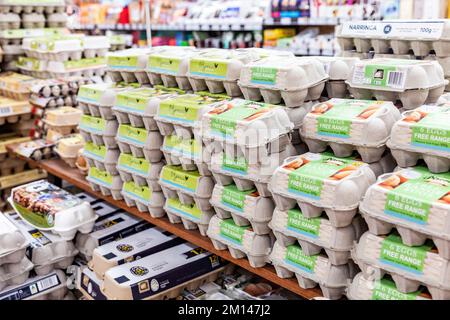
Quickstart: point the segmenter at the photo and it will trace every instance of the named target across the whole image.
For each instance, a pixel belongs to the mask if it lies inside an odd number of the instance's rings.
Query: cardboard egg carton
[[[126,203],[129,207],[136,207],[141,212],[148,212],[151,216],[155,218],[159,218],[165,215],[164,207],[165,199],[164,193],[161,191],[154,191],[146,185],[140,186],[136,185],[133,181],[129,181],[123,183],[122,191],[121,192],[124,199]]]
[[[51,14],[55,12],[63,13],[66,7],[65,1],[61,0],[40,0],[31,2],[27,1],[5,0],[0,1],[0,12],[5,13],[11,12],[19,14],[22,13],[28,14],[31,13],[41,13]]]
[[[0,216],[1,225],[0,234],[0,240],[2,244],[0,251],[0,265],[14,263],[19,263],[25,257],[26,251],[29,241],[17,226],[10,222],[5,214],[1,213]],[[13,241],[8,240],[12,239]]]
[[[118,130],[118,124],[116,120],[106,120],[99,117],[94,117],[87,115],[82,115],[80,125],[79,124],[80,133],[83,137],[86,142],[93,142],[97,145],[105,145],[109,149],[113,149],[117,148],[117,143],[115,138]]]
[[[24,283],[29,277],[30,273],[34,266],[28,258],[23,258],[19,263],[11,264],[5,264],[0,267],[0,291],[9,286],[19,285]]]
[[[83,155],[90,167],[95,167],[103,171],[106,171],[109,175],[115,176],[119,174],[116,165],[118,161],[120,152],[118,149],[110,149],[103,145],[97,145],[92,142],[89,142],[84,145],[82,156]]]
[[[119,175],[112,176],[108,173],[97,168],[90,166],[89,169],[88,175],[86,179],[89,183],[91,187],[94,191],[99,192],[106,196],[112,196],[116,200],[122,200],[123,198],[121,191],[123,183]]]

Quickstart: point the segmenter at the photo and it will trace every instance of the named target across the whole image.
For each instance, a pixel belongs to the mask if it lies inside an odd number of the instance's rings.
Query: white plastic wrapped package
[[[174,298],[180,294],[184,289],[193,289],[198,287],[204,282],[216,280],[220,273],[224,272],[226,265],[219,257],[193,245],[184,243],[130,263],[118,266],[108,270],[105,275],[102,291],[110,300],[142,300],[153,299]]]
[[[347,286],[348,281],[353,278],[353,269],[351,263],[337,266],[330,263],[329,259],[325,256],[319,254],[311,256],[306,255],[302,250],[302,248],[296,244],[285,247],[278,242],[275,242],[270,258],[274,266],[278,276],[281,278],[290,278],[295,275],[301,288],[306,289],[314,288],[318,284],[325,298],[334,300],[339,299],[345,294],[345,290]]]
[[[371,277],[375,279],[381,279],[386,272],[391,275],[399,292],[408,293],[417,291],[421,285],[426,286],[434,300],[448,300],[450,295],[449,276],[447,271],[449,267],[449,261],[441,257],[436,251],[431,242],[428,242],[421,246],[410,247],[402,243],[400,236],[393,234],[386,237],[381,236],[377,236],[367,232],[361,237],[359,242],[352,252],[352,257],[359,266],[366,277]]]
[[[294,244],[298,241],[304,253],[309,256],[317,255],[324,249],[327,256],[333,265],[340,265],[347,264],[350,258],[350,250],[353,248],[354,244],[367,229],[363,219],[359,216],[355,217],[351,224],[345,227],[337,228],[332,225],[329,220],[324,217],[306,218],[298,208],[282,211],[276,208],[273,214],[273,217],[269,225],[278,241],[283,246],[288,246]]]
[[[234,223],[239,226],[246,226],[251,225],[253,230],[257,235],[261,235],[270,233],[270,229],[267,224],[271,221],[275,205],[270,197],[265,198],[260,196],[256,189],[252,189],[247,191],[241,191],[233,184],[223,186],[216,184],[214,188],[210,202],[215,209],[218,216],[223,219],[233,218]]]
[[[148,131],[144,128],[138,128],[125,124],[121,124],[118,129],[116,139],[121,153],[130,154],[137,158],[144,158],[151,163],[159,163],[162,159],[163,155],[160,149],[163,143],[163,138],[159,131]]]
[[[387,144],[400,167],[410,167],[416,165],[418,159],[423,158],[429,169],[435,173],[445,172],[449,171],[450,167],[450,104],[445,104],[441,106],[434,106],[428,105],[420,107],[414,110],[407,111],[402,114],[402,118],[394,124],[390,139]]]
[[[118,124],[117,120],[106,120],[100,117],[93,117],[85,114],[81,116],[80,126],[79,124],[80,133],[83,137],[86,142],[93,142],[97,145],[104,145],[110,149],[114,149],[118,146],[115,137],[118,130]]]
[[[97,217],[89,203],[83,201],[76,197],[44,180],[41,180],[13,188],[9,202],[17,213],[30,224],[41,230],[52,231],[67,240],[73,239],[77,231],[83,233],[87,233],[91,231]]]
[[[299,156],[287,158],[282,165],[276,169],[269,184],[269,189],[273,195],[276,206],[282,210],[292,209],[297,203],[306,218],[318,217],[325,212],[334,227],[344,227],[350,224],[358,209],[358,204],[368,187],[375,182],[376,178],[374,173],[368,165],[355,159],[355,157],[341,158],[336,157],[331,153],[325,152],[320,154],[308,153]]]
[[[8,263],[18,263],[25,257],[26,249],[29,243],[24,234],[12,223],[8,220],[7,216],[0,212],[0,244],[1,242],[0,251],[0,265]]]
[[[311,152],[317,153],[325,151],[328,145],[332,148],[334,154],[339,157],[345,157],[350,156],[355,149],[361,156],[363,161],[367,163],[375,162],[380,160],[386,148],[385,144],[390,135],[392,127],[396,121],[400,119],[400,113],[392,102],[340,99],[331,99],[331,100],[315,105],[305,118],[301,130],[301,135]]]
[[[252,267],[257,268],[264,267],[269,261],[269,255],[272,249],[272,240],[270,235],[257,235],[252,229],[250,225],[246,226],[239,226],[234,223],[233,218],[222,220],[216,215],[211,218],[208,229],[207,234],[211,240],[216,250],[229,250],[232,257],[236,259],[239,259],[247,257],[249,262]]]
[[[374,59],[370,60],[363,60],[356,63],[352,69],[352,74],[346,82],[349,86],[350,93],[357,99],[370,99],[374,96],[377,100],[386,101],[395,101],[400,100],[405,109],[414,109],[426,103],[435,103],[443,93],[448,81],[444,79],[444,73],[442,67],[435,61],[390,59]]]
[[[112,196],[116,200],[122,200],[123,198],[121,192],[122,187],[123,183],[119,175],[111,175],[107,172],[99,169],[95,167],[90,167],[89,170],[88,175],[86,179],[90,184],[92,189],[97,192],[101,192],[104,196]]]
[[[147,186],[142,186],[136,185],[133,181],[123,182],[122,195],[127,205],[130,207],[136,206],[140,212],[149,212],[150,215],[155,218],[159,218],[165,215],[163,208],[165,202],[165,198],[163,192],[159,191],[154,191]]]
[[[318,59],[309,57],[305,58],[291,57],[293,58],[277,57],[269,57],[248,63],[242,68],[240,76],[239,85],[246,99],[250,100],[259,101],[262,97],[266,103],[279,104],[283,100],[286,107],[300,107],[306,101],[315,100],[319,99],[329,77],[326,73],[322,64]]]
[[[424,167],[418,167],[404,169],[380,176],[375,184],[368,189],[360,206],[360,210],[367,222],[372,233],[382,235],[389,234],[392,228],[396,228],[406,245],[417,246],[423,245],[427,238],[432,240],[437,247],[440,255],[445,259],[450,259],[450,232],[448,222],[450,211],[450,173],[433,174]]]

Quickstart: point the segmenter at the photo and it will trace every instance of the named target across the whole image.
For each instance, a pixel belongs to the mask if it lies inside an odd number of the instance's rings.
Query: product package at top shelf
[[[13,188],[9,201],[14,209],[25,221],[39,229],[51,231],[68,240],[73,239],[77,231],[84,233],[90,232],[97,218],[89,203],[85,202],[63,190],[51,184],[44,180],[38,181]]]
[[[448,20],[388,20],[386,21],[347,21],[337,28],[337,39],[342,50],[353,50],[355,47],[358,52],[368,52],[372,49],[377,53],[389,53],[391,49],[394,54],[407,54],[411,51],[417,56],[427,56],[431,50],[435,52],[437,56],[448,56],[450,48],[450,24]]]
[[[303,139],[311,152],[324,152],[329,145],[336,156],[341,157],[350,156],[355,149],[361,156],[363,161],[369,163],[379,161],[386,149],[386,142],[390,135],[392,126],[401,116],[399,111],[391,102],[347,99],[331,99],[331,100],[315,105],[309,113],[305,117],[300,131]]]
[[[269,184],[269,189],[272,193],[277,207],[282,210],[292,209],[297,203],[305,217],[310,218],[318,217],[325,212],[334,227],[343,227],[349,225],[352,221],[357,212],[359,202],[367,188],[376,181],[376,177],[369,165],[357,160],[355,157],[339,158],[330,153],[325,152],[320,154],[308,153],[286,159],[282,165],[276,169]]]
[[[439,106],[426,105],[416,109],[404,112],[401,119],[394,124],[390,138],[387,144],[400,167],[406,167],[415,166],[418,160],[422,157],[430,171],[436,173],[449,171],[450,165],[450,104],[446,104]]]
[[[329,77],[326,73],[322,64],[317,58],[301,58],[269,57],[245,64],[242,68],[239,80],[239,85],[246,99],[258,101],[262,97],[266,103],[280,104],[282,99],[287,107],[299,107],[306,101],[319,99],[325,87],[325,83]]]
[[[399,99],[405,109],[414,109],[426,103],[436,103],[439,98],[443,93],[448,81],[444,77],[444,73],[442,67],[435,61],[415,60],[387,59],[379,58],[381,59],[363,60],[356,63],[352,69],[352,74],[346,82],[348,84],[350,92],[356,99],[370,99],[374,97],[378,100],[395,102]]]

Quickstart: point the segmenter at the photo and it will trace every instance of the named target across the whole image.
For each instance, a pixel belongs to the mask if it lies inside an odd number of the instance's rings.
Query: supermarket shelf
[[[343,21],[337,18],[308,18],[304,17],[296,18],[291,18],[286,17],[282,18],[268,18],[264,20],[264,26],[268,27],[269,26],[335,26],[341,23]]]
[[[220,251],[215,249],[208,237],[201,236],[197,230],[186,230],[182,224],[173,224],[166,218],[153,218],[147,213],[140,212],[134,207],[128,207],[124,201],[116,201],[109,196],[105,196],[98,192],[94,192],[88,183],[78,169],[71,168],[60,159],[45,160],[38,162],[28,159],[31,164],[36,165],[47,171],[49,175],[52,175],[68,182],[85,191],[114,205],[159,227],[215,254],[257,275],[281,286],[293,292],[306,299],[322,296],[320,289],[316,288],[312,289],[304,289],[300,288],[295,278],[289,279],[282,279],[277,276],[273,267],[269,266],[262,268],[255,268],[251,267],[247,259],[234,259],[230,254],[228,250]],[[14,149],[8,146],[10,152]]]

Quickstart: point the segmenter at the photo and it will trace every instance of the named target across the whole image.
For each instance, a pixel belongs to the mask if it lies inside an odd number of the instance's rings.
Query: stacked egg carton
[[[448,51],[448,42],[449,22],[445,20],[409,20],[407,21],[397,20],[395,21],[349,21],[338,27],[337,32],[337,37],[344,56],[348,56],[351,52],[362,55],[367,55],[369,52],[374,53],[376,58],[405,59],[436,60],[442,67],[445,79],[450,79],[450,57]],[[448,81],[446,84],[448,89]]]
[[[158,181],[159,176],[164,165],[161,147],[163,143],[163,138],[159,131],[155,118],[159,104],[183,92],[177,89],[170,89],[157,86],[153,88],[145,87],[123,91],[118,94],[113,109],[119,123],[117,135],[117,140],[120,151],[120,155],[118,160],[117,169],[123,181],[122,194],[128,206],[136,206],[140,212],[148,212],[153,217],[161,217],[165,215],[164,207],[165,198]]]
[[[201,234],[205,236],[211,218],[215,213],[209,201],[211,197],[214,181],[208,166],[211,151],[203,143],[200,135],[201,121],[204,114],[212,110],[218,105],[225,104],[230,100],[229,96],[204,92],[181,95],[163,101],[159,104],[155,118],[156,124],[164,138],[164,142],[161,149],[168,164],[162,169],[159,182],[166,198],[165,209],[172,223],[182,222],[186,229],[194,229],[198,228]]]

